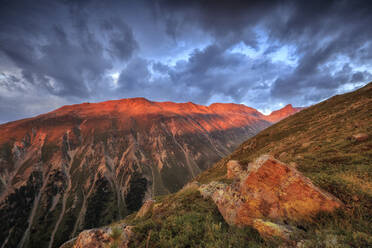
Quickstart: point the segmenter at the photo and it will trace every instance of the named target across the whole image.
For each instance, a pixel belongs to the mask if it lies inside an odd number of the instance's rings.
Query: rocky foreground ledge
[[[200,185],[196,182],[189,183],[183,190],[190,188],[196,188],[204,198],[210,198],[217,206],[221,214],[227,223],[238,227],[251,226],[257,230],[264,239],[280,238],[289,244],[297,245],[295,241],[291,240],[291,234],[295,231],[299,231],[293,226],[289,225],[290,221],[310,221],[318,212],[331,212],[343,205],[337,198],[315,186],[311,181],[290,165],[285,164],[268,155],[263,155],[254,162],[243,167],[238,161],[232,160],[227,163],[227,173],[226,177],[230,183],[226,183],[214,181],[208,184]],[[115,226],[86,230],[80,233],[78,237],[64,244],[61,248],[102,247],[109,246],[127,248],[133,232],[132,227],[121,224]],[[154,214],[155,201],[148,199],[137,213],[135,218],[139,219]]]
[[[227,178],[232,180],[231,184],[222,183],[214,181],[208,184],[199,187],[200,193],[205,197],[213,200],[227,223],[231,225],[244,226],[248,225],[253,227],[258,230],[261,236],[268,238],[273,237],[279,237],[288,240],[290,235],[295,228],[291,226],[284,224],[289,220],[297,221],[302,220],[310,220],[316,214],[320,212],[330,212],[343,205],[337,198],[315,186],[312,182],[293,167],[285,164],[268,155],[263,155],[254,162],[249,164],[245,170],[237,161],[232,160],[227,163]]]
[[[130,238],[132,234],[132,226],[128,226],[124,224],[119,224],[121,225],[116,225],[105,227],[86,230],[82,232],[75,238],[64,243],[60,248],[105,248],[110,247],[123,248],[127,248]]]

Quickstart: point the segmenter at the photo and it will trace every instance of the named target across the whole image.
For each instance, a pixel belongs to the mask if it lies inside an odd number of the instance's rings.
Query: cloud
[[[5,1],[0,9],[0,97],[2,121],[12,120],[48,111],[60,104],[143,96],[153,100],[190,101],[206,104],[216,101],[244,103],[253,107],[272,110],[285,104],[308,105],[359,86],[372,80],[372,31],[369,27],[372,17],[369,12],[372,6],[368,1],[208,1],[174,1],[167,0],[145,1],[100,1],[96,0],[76,1]],[[14,114],[6,113],[7,106]]]
[[[134,52],[138,47],[137,41],[135,39],[132,31],[130,27],[120,19],[117,17],[104,20],[102,24],[102,28],[103,32],[107,35],[109,40],[107,49],[112,57],[117,58],[121,60],[128,60],[132,56]]]
[[[294,70],[290,69],[279,73],[272,87],[270,97],[283,101],[287,99],[292,99],[303,104],[309,104],[308,100],[317,101],[336,93],[343,84],[362,82],[371,78],[367,77],[342,75],[338,72],[345,64],[351,64],[350,74],[357,73],[361,67],[367,67],[371,71],[371,62],[372,45],[368,38],[372,36],[372,31],[368,28],[367,23],[372,22],[372,18],[368,10],[372,7],[368,1],[248,1],[219,1],[215,3],[208,1],[192,1],[193,13],[188,8],[189,1],[160,1],[163,8],[173,10],[188,9],[187,13],[193,17],[191,21],[214,36],[216,44],[229,45],[242,41],[254,49],[258,48],[265,41],[259,40],[259,33],[264,34],[266,41],[265,54],[268,56],[282,47],[288,45],[295,48],[295,56],[298,60],[298,67]],[[201,68],[206,67],[208,63],[202,63]],[[310,92],[311,96],[307,97],[305,92]],[[318,93],[319,97],[315,97]]]

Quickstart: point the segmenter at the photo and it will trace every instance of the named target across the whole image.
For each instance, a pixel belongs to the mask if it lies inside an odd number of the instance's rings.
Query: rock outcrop
[[[230,185],[224,183],[214,182],[206,185],[202,185],[199,190],[204,197],[211,197],[216,204],[224,219],[231,225],[243,226],[248,225],[252,226],[258,230],[263,237],[272,236],[279,236],[283,238],[287,237],[292,229],[281,224],[288,220],[309,220],[316,214],[322,211],[331,211],[343,205],[338,199],[317,187],[292,166],[289,166],[279,161],[268,155],[263,155],[254,162],[249,164],[245,171],[236,160],[227,162],[227,177],[235,181]]]
[[[270,121],[271,122],[278,122],[283,119],[300,111],[305,108],[301,107],[294,107],[290,104],[289,104],[287,105],[281,109],[274,111],[269,115],[266,116],[266,120]]]
[[[155,203],[155,201],[151,199],[147,199],[149,200],[146,200],[138,212],[137,211],[136,218],[140,218],[144,217],[151,212],[152,209]]]
[[[94,229],[86,230],[80,233],[76,240],[74,241],[73,248],[105,248],[109,247],[126,248],[128,247],[129,240],[132,234],[131,226],[120,225],[122,226],[107,227]]]
[[[244,175],[243,171],[238,161],[234,160],[230,160],[227,164],[227,173],[226,177],[229,179],[234,179],[239,178],[243,175]]]

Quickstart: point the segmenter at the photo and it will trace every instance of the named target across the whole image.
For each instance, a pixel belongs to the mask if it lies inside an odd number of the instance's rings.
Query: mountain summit
[[[0,125],[0,204],[1,222],[6,224],[0,228],[0,240],[6,241],[5,247],[55,247],[70,237],[75,236],[80,230],[106,224],[123,217],[138,209],[145,199],[158,195],[175,192],[215,162],[227,155],[242,142],[270,125],[278,119],[270,120],[255,109],[239,104],[228,104],[218,103],[207,106],[190,103],[156,102],[141,98],[132,98],[98,103],[87,103],[65,106],[51,112],[34,117]],[[284,114],[290,115],[295,112],[288,111]]]
[[[269,115],[268,116],[267,115],[265,119],[271,122],[277,122],[291,115],[300,111],[305,108],[299,107],[293,107],[292,104],[289,104],[287,105],[281,109],[274,111]]]

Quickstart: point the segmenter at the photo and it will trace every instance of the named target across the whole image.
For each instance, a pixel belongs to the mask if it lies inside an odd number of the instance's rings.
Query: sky
[[[0,123],[21,119],[50,111],[63,105],[135,97],[143,97],[155,101],[193,102],[199,104],[208,105],[214,102],[228,102],[241,103],[257,109],[266,114],[287,104],[298,106],[309,106],[332,96],[359,88],[372,80],[372,5],[370,1],[347,0],[331,1],[244,1],[144,0],[123,1],[105,0],[61,1],[45,0],[0,0]]]

